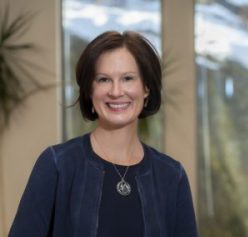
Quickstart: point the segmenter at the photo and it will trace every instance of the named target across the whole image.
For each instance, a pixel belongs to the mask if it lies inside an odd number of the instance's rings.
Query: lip
[[[132,102],[107,102],[106,104],[107,106],[110,110],[118,112],[119,111],[123,111],[128,109],[131,103]]]

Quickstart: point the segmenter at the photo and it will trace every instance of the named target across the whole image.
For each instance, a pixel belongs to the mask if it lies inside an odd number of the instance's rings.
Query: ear
[[[144,99],[148,97],[150,92],[150,90],[146,85],[144,89],[145,89]]]

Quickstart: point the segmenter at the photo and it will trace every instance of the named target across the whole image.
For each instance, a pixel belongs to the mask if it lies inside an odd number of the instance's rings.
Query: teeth
[[[116,104],[112,104],[110,103],[108,104],[110,108],[117,109],[121,109],[126,108],[129,104],[130,103]]]

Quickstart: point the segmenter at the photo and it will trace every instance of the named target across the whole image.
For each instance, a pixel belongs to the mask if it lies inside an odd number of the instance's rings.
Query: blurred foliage
[[[42,72],[45,70],[31,61],[26,59],[25,56],[30,53],[34,53],[37,51],[37,47],[32,43],[25,42],[25,43],[20,42],[20,38],[25,35],[30,28],[32,22],[35,14],[31,12],[27,12],[19,15],[12,19],[10,19],[10,8],[7,3],[6,7],[1,9],[0,20],[0,130],[2,130],[8,125],[12,113],[15,108],[20,105],[30,96],[40,90],[46,89],[52,86],[43,85],[36,79],[35,73],[38,70]]]
[[[208,146],[210,163],[207,167],[205,160],[203,134],[199,134],[200,139],[199,144],[199,172],[200,176],[199,183],[199,195],[198,202],[200,235],[203,237],[214,237],[218,236],[233,237],[243,237],[248,236],[248,202],[247,198],[248,190],[247,182],[248,166],[247,155],[248,141],[247,137],[248,131],[248,118],[247,114],[248,108],[248,102],[246,98],[248,85],[248,69],[242,65],[234,61],[229,60],[219,63],[220,67],[218,71],[207,70],[207,96],[201,100],[207,99],[208,114],[199,114],[201,122],[203,116],[208,116],[209,136],[210,142]],[[225,89],[226,78],[233,80],[234,91],[233,95],[227,95]],[[212,200],[208,200],[208,191],[206,185],[206,171],[210,169],[211,190]],[[213,209],[211,212],[208,207],[211,201]],[[199,106],[203,106],[202,101],[199,101]],[[199,125],[202,130],[204,125],[200,123]]]
[[[248,67],[237,60],[231,58],[219,59],[212,55],[203,55],[207,60],[215,65],[215,69],[211,69],[206,66],[198,66],[198,87],[200,91],[198,103],[198,166],[198,175],[199,179],[198,186],[198,214],[200,237],[215,237],[219,236],[230,237],[248,237],[248,187],[247,183],[248,173],[248,161],[247,157],[248,149],[248,102],[247,98],[248,80]],[[244,34],[247,30],[248,16],[247,5],[243,0],[242,8],[233,2],[225,0],[214,0],[213,3],[217,3],[225,7],[234,14],[242,21],[242,26],[239,28]],[[238,41],[236,47],[230,46],[232,50],[237,50],[237,53],[241,53],[238,48]],[[210,3],[210,1],[198,0],[197,3]],[[231,32],[230,37],[235,36]],[[235,28],[235,26],[229,26]]]

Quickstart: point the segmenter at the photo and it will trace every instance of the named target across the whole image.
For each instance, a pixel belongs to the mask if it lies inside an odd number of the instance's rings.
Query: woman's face
[[[98,121],[100,126],[115,127],[122,127],[137,122],[138,117],[143,108],[144,100],[148,95],[148,90],[143,85],[140,73],[135,59],[129,51],[124,47],[103,53],[98,59],[96,63],[96,75],[93,81],[92,90],[92,96],[91,96],[94,108],[98,116]]]

